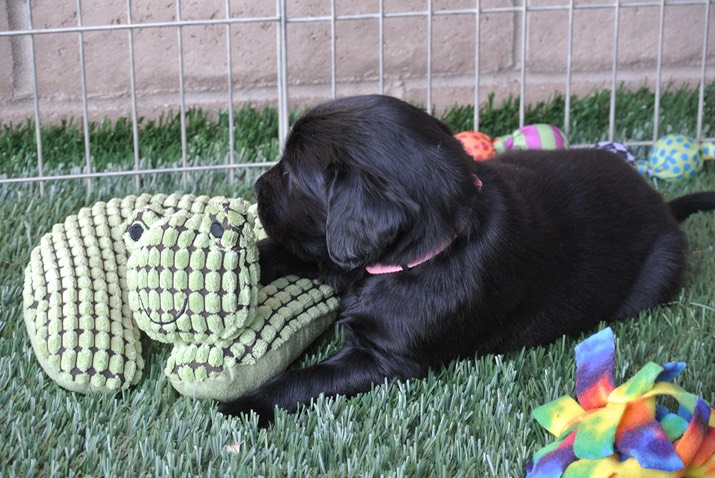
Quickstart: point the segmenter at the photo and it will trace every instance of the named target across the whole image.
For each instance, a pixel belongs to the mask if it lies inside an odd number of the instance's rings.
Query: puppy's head
[[[305,260],[336,264],[341,269],[349,270],[379,261],[390,264],[406,264],[421,257],[459,231],[475,192],[473,175],[474,163],[446,125],[417,108],[391,97],[373,95],[339,99],[320,105],[298,120],[293,126],[280,161],[257,181],[255,188],[260,219],[271,237]]]

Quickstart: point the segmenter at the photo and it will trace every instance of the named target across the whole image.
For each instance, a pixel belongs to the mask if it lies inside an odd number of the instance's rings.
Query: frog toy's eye
[[[143,237],[144,233],[150,229],[156,222],[162,220],[164,217],[173,213],[171,209],[163,210],[158,206],[154,205],[149,205],[133,214],[127,222],[128,227],[126,230],[125,244],[130,247],[134,247],[133,244],[138,242]]]
[[[144,231],[144,227],[139,223],[135,223],[130,227],[129,231],[129,235],[132,240],[136,242],[140,239]]]
[[[211,224],[210,229],[210,231],[213,236],[218,239],[222,237],[224,233],[224,228],[222,224],[217,221],[214,220]]]

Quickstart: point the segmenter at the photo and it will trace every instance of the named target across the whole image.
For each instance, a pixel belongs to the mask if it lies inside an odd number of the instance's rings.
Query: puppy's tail
[[[669,206],[674,217],[680,222],[684,220],[692,214],[703,211],[715,210],[715,192],[702,192],[700,193],[689,194],[675,199],[669,202]]]

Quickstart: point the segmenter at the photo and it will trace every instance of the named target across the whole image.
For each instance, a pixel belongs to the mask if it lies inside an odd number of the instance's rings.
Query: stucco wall
[[[90,119],[130,114],[129,32],[125,29],[82,33]],[[433,101],[438,110],[455,103],[471,103],[474,95],[475,27],[474,15],[434,15],[432,48]],[[133,29],[136,82],[140,115],[151,116],[179,108],[179,53],[176,27]],[[33,36],[42,116],[50,119],[81,114],[80,34],[74,31]],[[231,25],[233,90],[235,103],[275,103],[277,98],[277,21]],[[227,82],[226,25],[201,25],[182,27],[184,74],[187,106],[226,108]],[[704,4],[666,6],[663,51],[663,82],[696,84],[699,80],[705,22],[709,20],[708,79],[715,78],[715,4],[710,19],[704,19]],[[568,11],[529,11],[527,24],[526,101],[538,101],[565,90]],[[329,22],[288,23],[288,77],[290,105],[311,103],[330,97],[331,67],[331,28]],[[424,16],[384,19],[385,93],[424,102],[426,97],[427,23]],[[515,12],[482,13],[480,27],[480,94],[496,93],[498,99],[519,92],[521,49],[521,15]],[[573,92],[579,94],[610,85],[614,26],[613,9],[576,9],[573,24]],[[378,20],[339,20],[336,25],[336,55],[337,95],[377,92],[378,62]],[[657,6],[621,9],[618,66],[618,80],[634,87],[655,82],[660,11]],[[17,121],[32,115],[31,45],[29,36],[0,37],[0,121]],[[33,0],[32,19],[34,29],[68,28],[79,25],[75,0]],[[115,26],[129,23],[126,0],[105,0],[101,2],[83,2],[82,23],[87,26]],[[177,20],[175,1],[134,0],[131,15],[134,24]],[[181,15],[182,20],[225,19],[225,0],[183,0]],[[29,29],[26,0],[0,0],[0,31]],[[288,18],[330,16],[330,0],[287,0]],[[231,17],[275,17],[275,3],[263,0],[231,1]],[[378,2],[337,0],[337,16],[378,11]],[[385,13],[426,10],[426,1],[385,0]],[[474,0],[433,0],[433,11],[474,7]],[[522,0],[482,0],[482,8],[520,5]],[[528,6],[567,5],[568,0],[530,0]],[[576,0],[576,5],[609,3],[604,0]]]

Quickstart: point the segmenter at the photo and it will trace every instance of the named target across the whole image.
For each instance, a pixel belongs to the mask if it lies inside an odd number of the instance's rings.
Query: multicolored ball
[[[543,149],[544,150],[563,149],[568,148],[569,144],[565,134],[556,126],[545,124],[535,124],[525,126],[516,130],[510,135],[501,136],[495,139],[493,143],[497,153],[509,150]]]
[[[640,173],[665,180],[678,180],[696,175],[703,167],[703,155],[701,151],[701,146],[695,139],[679,134],[668,134],[660,139],[651,147],[647,161],[639,161],[637,167]]]
[[[715,160],[715,140],[710,142],[705,142],[701,143],[701,153],[703,157],[703,160]]]
[[[493,144],[493,140],[487,135],[483,133],[475,131],[465,131],[456,134],[455,137],[460,140],[466,152],[472,156],[475,160],[480,161],[488,159],[492,157],[496,154]]]
[[[615,154],[629,164],[635,167],[636,163],[636,158],[634,154],[630,148],[623,143],[607,141],[602,141],[595,144],[593,148],[599,149],[603,149]]]

